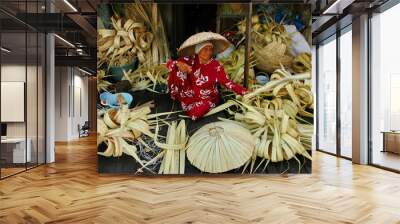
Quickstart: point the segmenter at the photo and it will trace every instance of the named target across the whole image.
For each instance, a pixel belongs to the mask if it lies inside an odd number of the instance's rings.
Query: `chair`
[[[90,127],[89,121],[85,121],[85,122],[81,127],[78,123],[78,126],[79,138],[83,137],[87,137],[89,135],[89,131]]]

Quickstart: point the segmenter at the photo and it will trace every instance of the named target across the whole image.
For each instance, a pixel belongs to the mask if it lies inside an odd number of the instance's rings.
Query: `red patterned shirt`
[[[175,61],[171,60],[168,61],[167,66],[170,72],[168,83],[168,85],[172,98],[180,101],[185,104],[191,104],[200,101],[208,101],[212,108],[214,106],[219,102],[219,93],[217,89],[217,83],[222,85],[238,94],[242,95],[246,93],[246,89],[230,80],[224,70],[223,66],[215,59],[211,59],[208,63],[202,64],[200,62],[197,54],[190,57],[182,57]],[[178,70],[176,65],[178,61],[183,62],[192,67],[191,73],[184,73]]]

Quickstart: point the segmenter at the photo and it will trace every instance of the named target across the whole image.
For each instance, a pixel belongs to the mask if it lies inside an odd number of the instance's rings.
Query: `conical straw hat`
[[[191,36],[182,44],[178,50],[178,55],[181,56],[190,56],[195,54],[195,47],[196,45],[205,41],[209,41],[213,43],[214,47],[214,54],[217,54],[222,52],[227,48],[230,46],[230,42],[224,37],[221,35],[217,33],[209,32],[201,32]]]
[[[251,158],[255,145],[256,141],[248,129],[232,122],[219,121],[219,122],[209,123],[198,130],[190,137],[187,148],[187,157],[191,164],[203,172],[214,173],[221,173],[238,168],[245,164]]]

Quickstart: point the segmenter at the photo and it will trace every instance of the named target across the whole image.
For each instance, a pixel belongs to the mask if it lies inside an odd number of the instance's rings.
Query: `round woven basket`
[[[282,64],[285,68],[290,67],[291,67],[294,58],[286,54],[287,47],[285,44],[276,42],[271,42],[264,47],[262,48],[254,44],[253,46],[254,50],[254,54],[256,58],[257,62],[256,67],[257,68],[263,71],[271,73],[280,68]]]

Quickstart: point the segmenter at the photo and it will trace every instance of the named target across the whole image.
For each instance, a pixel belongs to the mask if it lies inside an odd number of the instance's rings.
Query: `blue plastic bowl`
[[[133,98],[131,94],[127,93],[119,93],[113,94],[109,92],[104,92],[100,94],[100,100],[104,102],[106,106],[112,107],[113,108],[117,108],[121,106],[118,104],[117,95],[120,94],[121,94],[125,101],[126,101],[128,106],[130,106],[133,101]]]
[[[110,67],[109,70],[110,75],[111,73],[111,78],[115,81],[120,81],[122,78],[124,74],[124,70],[126,72],[130,70],[135,70],[137,67],[137,58],[134,58],[132,62],[128,64],[121,66]]]
[[[257,77],[256,75],[256,80],[258,84],[263,85],[265,85],[269,80],[268,76],[264,75],[258,75]]]

